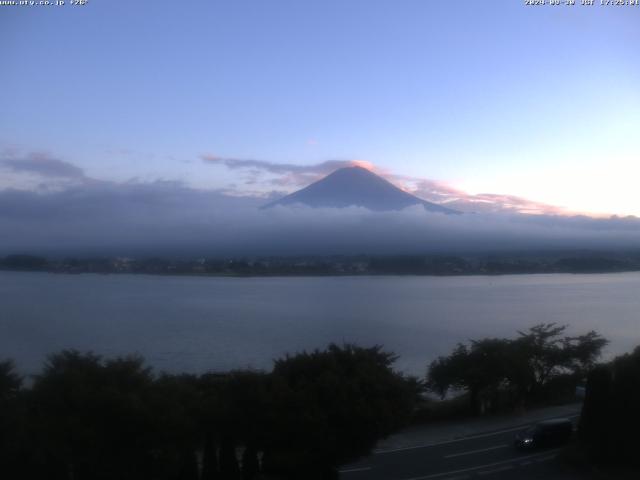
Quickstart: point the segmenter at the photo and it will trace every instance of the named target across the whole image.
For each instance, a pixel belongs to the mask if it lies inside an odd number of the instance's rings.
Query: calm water
[[[509,336],[538,322],[567,323],[575,333],[595,329],[611,340],[607,355],[622,353],[640,343],[640,274],[560,275],[531,275],[484,277],[213,278],[118,275],[66,275],[0,272],[0,358],[12,357],[23,372],[36,372],[47,354],[65,348],[89,350],[109,356],[138,352],[159,370],[196,372],[248,367],[269,369],[273,360],[287,352],[324,347],[330,342],[354,342],[364,346],[380,344],[401,355],[396,366],[409,373],[422,374],[431,359],[450,350],[456,342],[487,336]]]

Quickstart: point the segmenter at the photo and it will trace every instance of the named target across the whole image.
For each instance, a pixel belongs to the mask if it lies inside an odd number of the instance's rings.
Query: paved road
[[[528,426],[515,426],[497,431],[479,434],[460,439],[425,445],[379,451],[357,463],[342,468],[340,476],[341,480],[426,480],[505,479],[543,479],[547,480],[580,478],[563,471],[555,460],[558,449],[542,450],[524,453],[517,451],[513,446],[513,440],[516,433]]]

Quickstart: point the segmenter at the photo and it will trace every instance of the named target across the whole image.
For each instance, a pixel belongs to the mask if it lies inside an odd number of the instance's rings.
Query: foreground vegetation
[[[472,340],[468,345],[459,343],[449,356],[439,357],[430,364],[427,376],[427,386],[429,390],[443,397],[452,389],[465,391],[469,400],[469,409],[475,413],[525,407],[534,404],[544,404],[564,398],[575,398],[576,387],[584,383],[588,374],[596,363],[607,341],[594,331],[578,336],[565,336],[566,326],[559,326],[553,323],[544,323],[531,327],[527,332],[520,332],[517,338],[487,338],[480,340]]]
[[[378,440],[403,425],[413,410],[418,396],[418,382],[393,371],[391,367],[395,357],[377,347],[365,349],[350,345],[341,346],[331,345],[326,350],[289,356],[276,361],[272,372],[239,371],[221,374],[154,376],[141,359],[135,357],[106,360],[92,354],[66,351],[51,356],[29,389],[24,387],[11,362],[0,363],[0,470],[2,478],[79,480],[116,479],[182,479],[186,480],[278,478],[287,479],[337,478],[336,467],[369,452]]]
[[[444,397],[451,388],[464,394],[446,402],[457,409],[449,412],[459,415],[463,407],[467,413],[479,413],[546,404],[575,398],[575,387],[586,384],[584,402],[578,426],[578,440],[563,453],[562,458],[582,470],[591,478],[637,479],[640,464],[640,345],[632,353],[619,356],[607,363],[596,363],[607,341],[594,331],[575,336],[565,335],[566,327],[547,323],[537,325],[511,339],[488,338],[458,345],[449,355],[438,358],[429,365],[427,376],[427,389]],[[459,402],[466,399],[466,408]]]
[[[581,442],[590,457],[599,462],[637,462],[637,436],[640,420],[636,410],[640,400],[640,349],[605,366],[595,364],[606,341],[594,331],[578,336],[565,336],[566,327],[550,323],[537,325],[511,339],[487,338],[458,345],[450,354],[432,361],[424,381],[395,372],[391,366],[397,357],[379,348],[331,345],[323,351],[305,352],[277,359],[271,372],[241,371],[195,375],[154,374],[139,357],[105,359],[91,353],[63,351],[49,357],[41,372],[26,386],[10,361],[0,362],[0,471],[3,478],[70,480],[105,479],[211,480],[216,479],[336,479],[337,467],[369,453],[379,440],[419,417],[434,404],[422,395],[425,389],[444,397],[452,388],[458,395],[439,419],[458,414],[463,407],[467,415],[521,408],[575,397],[575,387],[589,378],[581,428]]]
[[[580,446],[588,461],[593,465],[613,474],[612,478],[639,478],[637,472],[640,468],[640,345],[632,353],[619,356],[609,363],[593,369],[589,376],[579,430]],[[632,469],[637,475],[625,477],[618,469]]]

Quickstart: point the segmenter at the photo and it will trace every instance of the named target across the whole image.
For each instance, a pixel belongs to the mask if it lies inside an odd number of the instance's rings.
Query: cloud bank
[[[0,192],[0,253],[5,254],[23,251],[100,254],[206,256],[443,253],[535,249],[612,248],[632,248],[640,245],[640,222],[636,219],[594,219],[586,217],[559,217],[535,215],[485,214],[448,215],[428,212],[418,206],[395,212],[372,212],[363,208],[325,209],[280,206],[269,209],[260,209],[264,199],[249,197],[232,197],[219,192],[196,190],[176,182],[83,184],[59,191],[41,193],[30,191],[6,190]]]
[[[428,212],[418,205],[396,212],[373,212],[360,207],[319,209],[297,206],[260,209],[267,201],[266,197],[242,196],[238,192],[199,190],[179,182],[167,181],[117,183],[90,178],[76,165],[45,154],[29,154],[24,156],[6,155],[0,160],[0,169],[14,174],[27,175],[37,180],[37,188],[0,188],[0,253],[33,252],[71,254],[215,256],[363,254],[406,254],[502,251],[532,249],[593,249],[636,248],[640,246],[640,220],[633,218],[596,219],[582,216],[565,216],[546,214],[530,215],[518,213],[523,210],[540,213],[535,204],[516,197],[493,195],[470,196],[436,182],[401,177],[412,182],[423,198],[463,210],[460,205],[467,205],[474,213],[451,215]],[[302,166],[227,158],[203,157],[203,161],[220,164],[228,168],[273,174],[280,183],[299,182],[305,178],[320,177],[340,167],[364,164],[353,161],[332,160],[309,166]]]

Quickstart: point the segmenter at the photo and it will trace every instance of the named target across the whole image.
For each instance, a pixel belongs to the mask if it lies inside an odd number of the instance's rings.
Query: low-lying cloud
[[[5,153],[0,159],[0,170],[35,178],[37,187],[0,189],[0,253],[29,252],[76,254],[156,254],[185,256],[317,255],[336,254],[406,254],[536,249],[633,248],[640,246],[640,220],[633,218],[596,219],[587,217],[553,215],[555,210],[540,210],[535,203],[516,197],[493,195],[470,196],[434,181],[382,173],[372,165],[352,160],[334,160],[308,166],[208,156],[203,156],[204,161],[246,171],[260,182],[263,174],[270,174],[274,183],[304,185],[344,166],[365,166],[398,183],[406,182],[422,198],[473,214],[453,215],[428,212],[420,206],[389,212],[373,212],[361,207],[315,209],[298,205],[261,209],[269,196],[250,195],[240,190],[201,190],[176,181],[139,182],[133,181],[119,183],[89,178],[80,167],[50,155]],[[528,216],[521,211],[546,214]]]
[[[264,199],[253,197],[233,197],[217,191],[197,190],[176,182],[121,183],[80,184],[63,190],[44,193],[13,190],[0,191],[0,254],[22,251],[106,254],[173,254],[187,257],[202,256],[341,254],[395,254],[564,248],[629,248],[640,246],[640,221],[632,218],[597,219],[581,217],[509,214],[478,214],[450,215],[428,212],[418,205],[396,212],[373,212],[360,207],[315,209],[301,206],[260,209]]]

